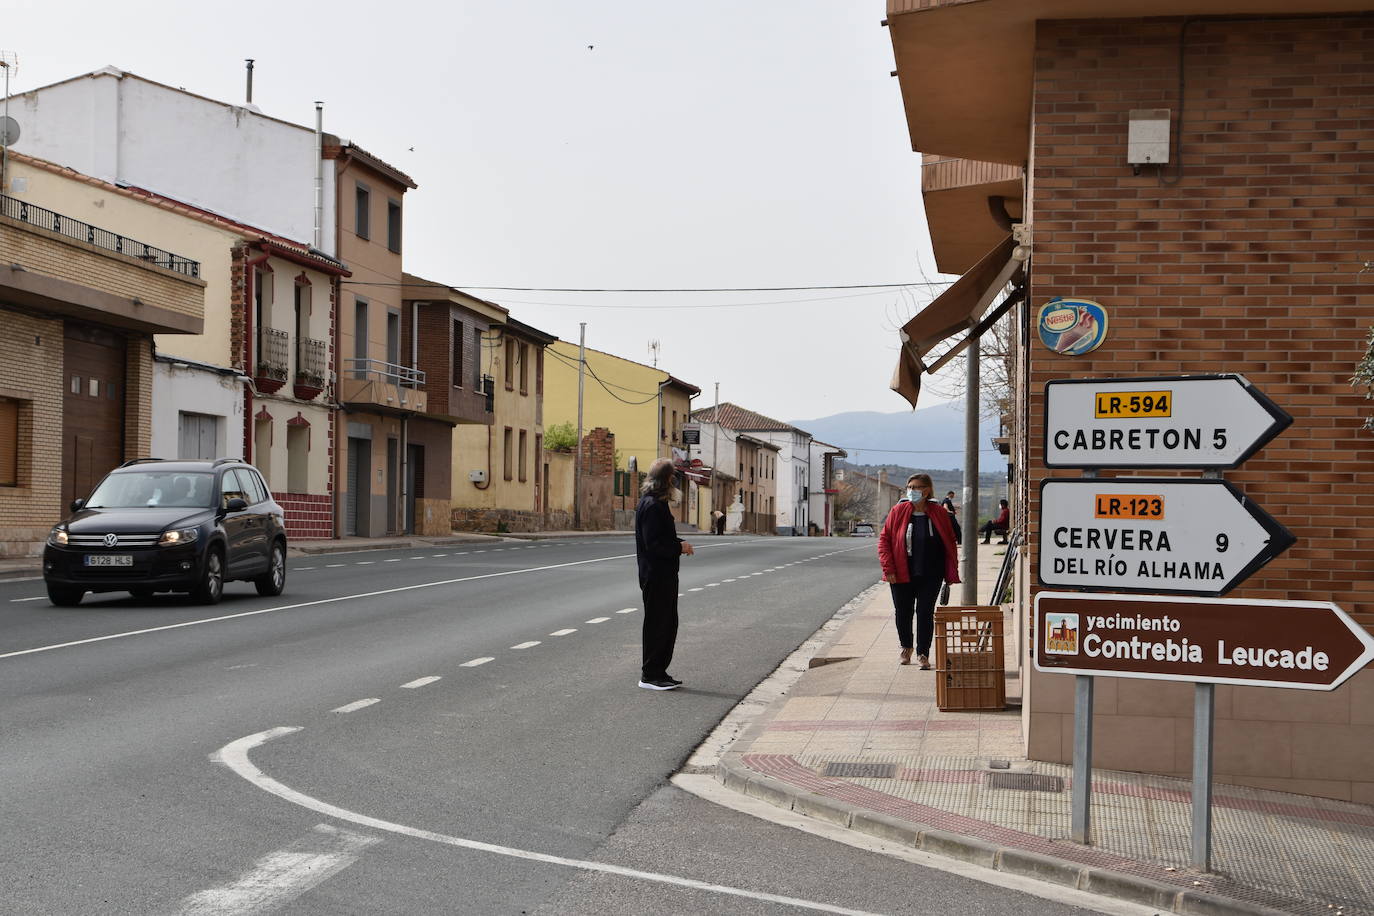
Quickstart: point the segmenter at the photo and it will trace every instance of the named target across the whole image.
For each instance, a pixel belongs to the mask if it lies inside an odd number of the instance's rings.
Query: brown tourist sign
[[[1040,592],[1035,599],[1035,665],[1038,671],[1319,690],[1332,690],[1374,659],[1374,637],[1334,603],[1310,601],[1272,601],[1054,592]]]

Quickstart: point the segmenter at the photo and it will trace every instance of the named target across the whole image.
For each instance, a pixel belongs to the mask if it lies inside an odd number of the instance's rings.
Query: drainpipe
[[[251,379],[255,377],[255,367],[252,363],[255,349],[253,345],[253,330],[255,282],[255,268],[269,259],[270,255],[264,252],[257,256],[246,258],[244,263],[245,279],[244,326],[245,330],[244,351],[245,375]],[[253,420],[252,416],[253,388],[251,385],[244,388],[244,437],[243,460],[247,463],[252,464],[253,444],[252,440]]]
[[[323,251],[323,216],[324,194],[324,170],[322,116],[323,102],[317,100],[315,103],[316,113],[315,144],[315,169],[314,246],[317,250]]]

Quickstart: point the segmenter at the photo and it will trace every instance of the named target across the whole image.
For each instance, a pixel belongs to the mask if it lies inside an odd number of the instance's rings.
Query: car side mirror
[[[81,498],[77,498],[72,501],[70,505],[70,512],[78,512],[85,504],[85,499]]]
[[[246,500],[237,497],[231,499],[226,503],[225,508],[227,512],[236,512],[243,511],[248,508],[248,504]]]

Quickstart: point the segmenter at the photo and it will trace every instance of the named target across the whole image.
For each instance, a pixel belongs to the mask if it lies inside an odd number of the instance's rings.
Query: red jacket
[[[891,509],[885,521],[878,542],[879,559],[886,581],[904,583],[910,581],[905,542],[905,531],[912,515],[913,504],[907,500],[901,500]],[[947,512],[943,507],[931,500],[926,500],[924,510],[945,547],[945,582],[955,584],[961,582],[952,525]]]

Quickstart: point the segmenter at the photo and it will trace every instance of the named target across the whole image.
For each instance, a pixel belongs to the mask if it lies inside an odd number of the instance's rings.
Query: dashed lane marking
[[[374,565],[376,561],[358,561],[353,565]]]
[[[388,560],[383,561],[387,563],[402,562],[404,558],[393,558]]]
[[[36,597],[10,599],[11,603],[45,600],[46,596],[38,596]]]
[[[326,564],[326,568],[338,568],[348,565],[340,563],[341,564]]]
[[[637,608],[630,607],[622,609],[616,611],[617,614],[625,614],[637,612]]]
[[[402,689],[417,689],[441,680],[441,676],[425,676],[401,685]]]
[[[690,592],[699,592],[705,589],[702,587],[694,587],[687,590]]]
[[[530,648],[541,644],[541,641],[527,641],[509,647],[514,650],[520,650]]]
[[[549,635],[557,637],[560,636],[565,636],[577,632],[576,628],[565,628],[550,633]]]
[[[343,714],[350,713],[370,706],[380,702],[380,698],[367,698],[350,703],[330,711]]]
[[[495,660],[494,657],[481,657],[462,663],[459,667],[476,667]]]
[[[855,916],[874,916],[870,913],[803,899],[708,883],[694,879],[597,862],[573,859],[431,832],[351,811],[303,794],[267,776],[251,762],[247,752],[269,740],[299,731],[299,727],[279,727],[239,739],[221,748],[209,759],[226,767],[253,785],[288,802],[335,819],[374,829],[444,845],[637,880],[647,881],[814,911]]]
[[[587,620],[586,623],[591,624],[595,624],[608,621],[611,618],[607,617],[598,617]]]

